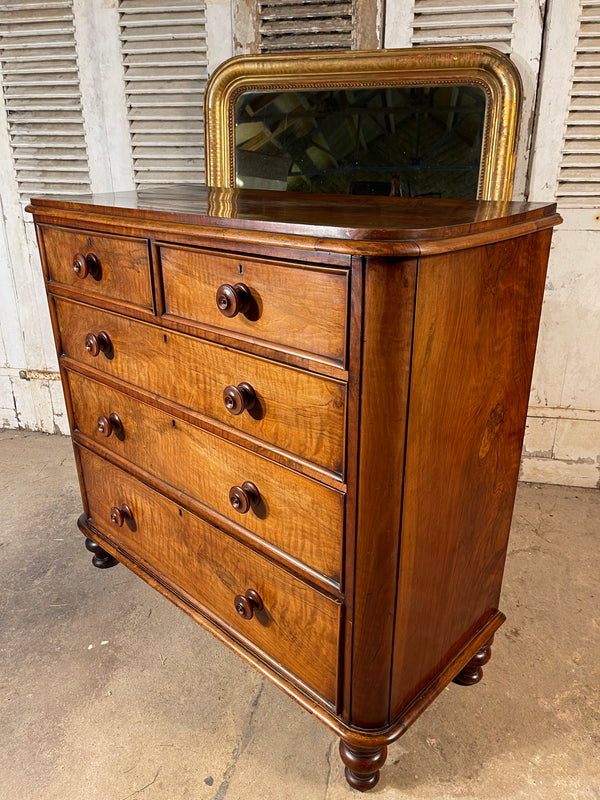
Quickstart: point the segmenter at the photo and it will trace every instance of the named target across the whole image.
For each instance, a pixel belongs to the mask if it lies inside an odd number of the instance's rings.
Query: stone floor
[[[0,800],[336,800],[353,795],[344,780],[334,735],[121,565],[106,571],[95,570],[74,523],[81,509],[69,438],[3,430],[0,434],[0,696]],[[391,749],[381,780],[371,797],[423,800],[598,800],[600,796],[600,609],[599,605],[600,491],[524,484],[519,487],[502,601],[508,620],[496,637],[493,656],[479,685],[467,688],[451,685]]]

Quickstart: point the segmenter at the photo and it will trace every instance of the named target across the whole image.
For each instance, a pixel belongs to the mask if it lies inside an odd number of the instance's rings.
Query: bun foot
[[[380,769],[385,762],[387,754],[387,747],[383,746],[378,748],[365,748],[352,746],[341,739],[339,746],[340,755],[345,767],[345,776],[349,785],[353,788],[363,792],[371,789],[377,784],[380,776]]]
[[[93,553],[92,564],[99,569],[106,569],[114,566],[119,563],[114,557],[107,552],[98,544],[90,538],[85,538],[85,547],[89,552]]]
[[[481,680],[483,673],[483,666],[491,659],[491,651],[492,637],[475,655],[458,674],[453,680],[454,683],[467,686],[476,684]]]

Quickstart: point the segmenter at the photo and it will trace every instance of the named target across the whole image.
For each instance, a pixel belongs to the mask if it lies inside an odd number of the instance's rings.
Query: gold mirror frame
[[[515,65],[501,52],[489,47],[455,46],[388,50],[313,52],[240,56],[227,60],[214,71],[207,85],[205,95],[205,144],[207,185],[231,188],[236,187],[235,140],[235,105],[241,94],[253,92],[343,89],[408,86],[474,85],[482,88],[486,96],[486,108],[477,198],[487,200],[511,200],[512,193],[522,95],[521,79]]]

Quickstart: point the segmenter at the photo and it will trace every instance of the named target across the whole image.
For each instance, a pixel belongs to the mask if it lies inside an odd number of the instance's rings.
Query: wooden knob
[[[244,514],[248,512],[251,506],[260,502],[260,494],[256,486],[251,481],[246,481],[240,486],[233,486],[229,491],[229,500],[233,508],[240,513]]]
[[[124,431],[122,422],[120,418],[116,413],[112,412],[108,417],[104,416],[99,416],[97,422],[97,429],[100,434],[106,438],[110,437],[113,433],[118,436],[122,436]]]
[[[73,270],[78,277],[82,278],[86,278],[89,273],[89,268],[86,262],[84,255],[78,252],[73,259]]]
[[[257,591],[253,589],[248,589],[244,595],[237,595],[234,599],[234,603],[237,613],[243,618],[248,620],[252,619],[255,610],[259,611],[263,609],[263,602]]]
[[[128,504],[124,504],[120,507],[115,507],[117,506],[111,508],[111,519],[112,523],[121,528],[126,520],[133,520],[133,514],[131,509]]]
[[[219,311],[226,317],[230,318],[235,316],[240,313],[244,313],[249,309],[251,302],[251,294],[246,284],[238,283],[233,286],[229,284],[224,284],[219,287],[216,294],[216,300]]]
[[[101,276],[101,266],[98,258],[92,251],[85,256],[78,252],[73,259],[73,270],[78,277],[84,279],[90,275],[96,280],[100,280]]]
[[[112,349],[112,344],[109,336],[106,332],[102,331],[96,335],[92,333],[87,333],[85,340],[85,349],[91,356],[96,357],[101,352],[108,354]]]
[[[238,415],[242,414],[244,410],[251,410],[256,403],[256,395],[252,386],[247,383],[243,382],[236,387],[231,385],[226,387],[223,392],[223,398],[225,406],[232,415]]]

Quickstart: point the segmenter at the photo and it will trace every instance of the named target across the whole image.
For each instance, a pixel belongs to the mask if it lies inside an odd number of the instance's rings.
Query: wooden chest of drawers
[[[221,639],[336,732],[350,785],[363,790],[375,786],[388,744],[398,738],[449,682],[476,683],[490,654],[490,641],[504,618],[498,608],[552,228],[559,220],[553,205],[335,197],[183,187],[101,197],[32,201],[84,502],[80,526],[97,567],[121,561]]]

